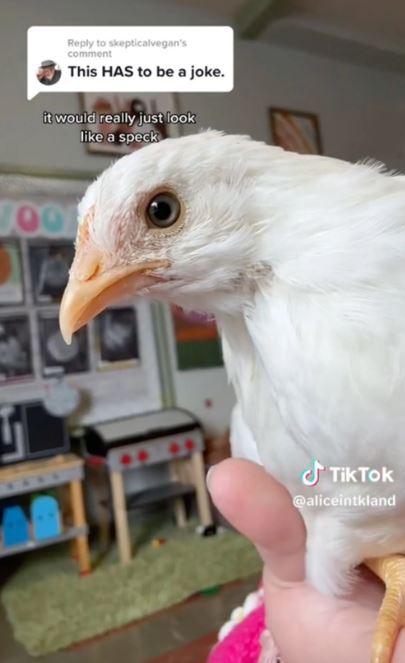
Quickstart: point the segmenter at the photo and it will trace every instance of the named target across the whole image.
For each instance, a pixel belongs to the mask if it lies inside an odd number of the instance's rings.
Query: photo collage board
[[[39,380],[66,375],[132,368],[140,363],[139,335],[136,305],[131,303],[105,310],[90,326],[78,331],[73,337],[71,345],[65,344],[59,330],[58,318],[60,301],[67,283],[74,252],[73,240],[76,227],[76,203],[56,204],[48,201],[44,204],[28,201],[0,200],[0,385]]]

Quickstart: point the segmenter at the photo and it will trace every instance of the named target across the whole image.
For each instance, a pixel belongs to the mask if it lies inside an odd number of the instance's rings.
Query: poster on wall
[[[98,370],[104,370],[110,368],[125,368],[133,366],[139,363],[139,344],[136,311],[133,307],[124,307],[120,308],[113,308],[105,310],[95,321],[96,341],[96,348],[98,356]]]
[[[216,325],[214,320],[206,315],[194,312],[187,312],[176,306],[171,306],[175,337],[177,361],[177,367],[179,371],[186,370],[199,369],[223,366],[221,347]]]
[[[24,303],[24,293],[21,258],[20,246],[17,241],[9,240],[0,240],[0,305],[16,305]]]
[[[0,384],[12,382],[22,379],[29,379],[33,377],[32,354],[30,340],[30,329],[29,320],[27,315],[5,315],[0,317]]]
[[[40,344],[42,375],[46,377],[54,375],[85,372],[89,371],[89,364],[88,341],[87,329],[83,328],[73,335],[71,345],[66,345],[59,330],[58,313],[57,311],[38,313],[38,325]]]
[[[274,144],[287,150],[302,154],[322,154],[322,144],[318,116],[314,113],[278,108],[270,108],[270,121],[273,140]]]
[[[128,154],[145,145],[145,142],[135,142],[133,138],[134,134],[147,134],[152,132],[158,134],[158,141],[170,136],[179,135],[177,125],[172,124],[169,126],[164,120],[167,112],[174,112],[176,108],[174,95],[163,93],[158,94],[142,93],[90,93],[86,92],[81,95],[83,110],[90,114],[95,114],[95,119],[102,115],[112,116],[111,119],[124,119],[126,114],[133,119],[131,127],[128,122],[99,122],[85,125],[88,130],[103,134],[103,141],[99,143],[88,143],[87,148],[90,153],[103,153],[121,155]],[[153,124],[147,121],[143,122],[140,117],[154,114],[158,120],[164,119]]]
[[[45,242],[41,243],[34,243],[29,245],[29,259],[34,302],[37,304],[47,304],[60,301],[68,281],[69,271],[74,255],[74,248],[72,243],[60,243]]]
[[[47,194],[47,203],[43,204],[34,198],[18,200],[13,200],[3,196],[0,188],[0,233],[2,237],[17,236],[29,239],[37,237],[54,239],[59,238],[74,238],[77,230],[77,201],[82,193],[78,193],[72,200],[66,200],[57,202],[53,200],[51,195]],[[87,183],[83,183],[83,194]]]

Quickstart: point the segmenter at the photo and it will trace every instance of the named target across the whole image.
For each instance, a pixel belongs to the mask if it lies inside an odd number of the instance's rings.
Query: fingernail
[[[216,465],[212,465],[208,470],[206,477],[206,482],[208,490],[210,490],[210,483],[212,480],[213,475],[216,467]]]

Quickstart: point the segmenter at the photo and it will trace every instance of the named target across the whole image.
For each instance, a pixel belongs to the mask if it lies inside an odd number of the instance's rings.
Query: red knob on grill
[[[137,457],[140,462],[144,462],[148,460],[149,456],[149,453],[145,450],[140,450],[137,455]]]
[[[132,464],[132,458],[130,454],[123,454],[120,460],[122,465],[127,466],[131,464]]]
[[[174,455],[178,453],[180,450],[180,445],[176,442],[172,442],[169,447],[170,452]]]
[[[186,449],[191,451],[192,450],[195,448],[195,444],[193,439],[188,439],[185,441],[185,445]]]

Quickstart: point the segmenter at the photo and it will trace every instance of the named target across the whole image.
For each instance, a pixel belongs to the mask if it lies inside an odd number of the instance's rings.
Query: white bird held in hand
[[[73,333],[110,304],[127,296],[143,294],[188,308],[214,314],[221,332],[225,363],[245,420],[256,441],[264,466],[295,495],[314,496],[314,489],[303,486],[300,475],[315,459],[324,466],[385,468],[394,472],[395,483],[334,482],[332,472],[323,471],[318,488],[324,497],[396,496],[396,506],[371,507],[347,505],[301,509],[307,530],[307,578],[321,593],[344,594],[352,582],[356,566],[365,561],[387,586],[373,645],[373,663],[389,662],[399,628],[405,624],[405,558],[391,555],[405,552],[405,455],[402,450],[405,415],[405,180],[375,164],[352,164],[331,158],[295,154],[241,137],[211,131],[177,139],[169,139],[120,159],[89,187],[79,206],[79,225],[75,257],[60,313],[61,330],[68,343]]]

